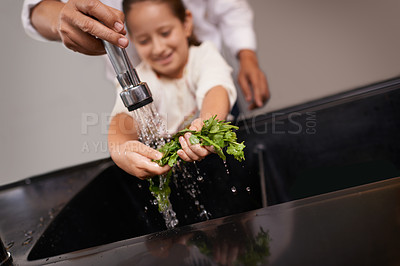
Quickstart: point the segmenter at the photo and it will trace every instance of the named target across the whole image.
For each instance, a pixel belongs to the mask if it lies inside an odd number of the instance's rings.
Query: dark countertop
[[[41,260],[27,261],[27,256],[35,242],[52,219],[65,204],[71,198],[100,171],[109,166],[113,162],[107,161],[97,162],[83,170],[77,167],[75,171],[61,172],[51,178],[42,177],[38,180],[26,181],[18,185],[5,187],[0,192],[0,233],[5,244],[10,246],[9,250],[16,265],[40,265],[44,264],[71,265],[161,265],[208,265],[218,265],[211,253],[228,254],[230,258],[237,254],[247,254],[250,243],[261,230],[267,233],[269,255],[265,257],[264,264],[275,265],[400,265],[400,188],[400,178],[396,178],[348,189],[276,205],[252,211],[134,238]],[[209,255],[204,255],[200,250]]]

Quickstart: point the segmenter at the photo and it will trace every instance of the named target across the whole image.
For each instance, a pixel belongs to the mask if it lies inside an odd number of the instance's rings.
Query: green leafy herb
[[[158,208],[160,212],[166,211],[170,205],[169,198],[171,191],[170,186],[169,188],[170,177],[172,173],[170,170],[166,175],[159,176],[159,178],[154,177],[154,178],[149,179],[150,184],[149,187],[150,192],[151,192],[156,199],[158,204]]]
[[[155,160],[159,165],[163,166],[167,164],[171,167],[176,164],[178,157],[177,151],[181,148],[179,137],[189,132],[192,134],[189,140],[192,145],[197,144],[204,146],[213,146],[216,153],[224,160],[226,160],[226,156],[223,151],[226,147],[226,153],[233,156],[236,160],[241,161],[245,159],[243,150],[245,147],[244,143],[238,143],[236,133],[232,130],[237,130],[238,127],[230,124],[230,122],[226,122],[223,120],[217,120],[215,115],[209,119],[204,121],[204,125],[200,131],[195,131],[187,129],[182,130],[175,134],[169,142],[158,150],[163,153],[163,157],[159,160]]]
[[[160,160],[154,160],[161,166],[168,164],[171,168],[175,165],[179,157],[177,151],[182,148],[179,141],[179,137],[184,135],[185,133],[190,132],[191,136],[189,140],[192,145],[197,144],[204,146],[213,146],[216,153],[224,160],[226,160],[226,156],[223,151],[226,147],[226,153],[233,156],[236,160],[241,161],[245,159],[243,150],[245,147],[244,143],[238,143],[236,134],[232,131],[238,129],[238,127],[222,120],[218,120],[215,116],[207,120],[203,120],[204,124],[201,130],[197,132],[192,130],[186,129],[180,131],[173,136],[170,141],[158,150],[164,155]],[[171,170],[167,175],[163,175],[158,178],[155,177],[149,180],[150,184],[149,189],[157,200],[158,202],[158,208],[161,213],[169,207],[169,195],[171,191],[169,185],[171,173]]]

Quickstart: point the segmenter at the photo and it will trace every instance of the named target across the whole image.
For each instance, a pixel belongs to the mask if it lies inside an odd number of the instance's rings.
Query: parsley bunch
[[[177,151],[182,148],[178,138],[188,132],[191,132],[190,142],[192,145],[197,144],[204,146],[213,146],[217,154],[224,160],[227,160],[223,150],[226,147],[226,153],[234,156],[236,160],[240,161],[244,160],[244,154],[243,150],[245,146],[243,142],[238,144],[236,134],[232,131],[238,129],[238,127],[222,120],[217,120],[215,116],[207,120],[203,120],[204,124],[201,130],[197,132],[192,130],[186,129],[180,131],[173,136],[170,141],[160,148],[159,151],[163,153],[163,157],[159,160],[154,160],[161,166],[168,164],[171,168],[175,165],[178,159]],[[169,197],[171,190],[169,184],[172,171],[170,171],[165,175],[159,176],[159,179],[155,178],[149,179],[150,184],[149,189],[158,202],[158,208],[160,212],[166,211],[169,206]]]
[[[223,120],[217,120],[215,115],[209,119],[204,121],[203,128],[199,131],[195,131],[187,129],[182,130],[175,134],[170,141],[160,148],[159,151],[164,154],[161,159],[155,161],[161,166],[168,164],[171,168],[176,164],[178,157],[177,151],[182,148],[178,138],[188,132],[191,133],[190,141],[191,145],[198,144],[202,146],[213,146],[216,153],[224,160],[226,160],[226,156],[224,153],[223,149],[226,148],[226,154],[233,155],[236,160],[241,161],[245,159],[243,150],[245,147],[244,143],[238,143],[236,133],[232,130],[237,130],[238,127],[230,124],[230,122],[226,122]]]

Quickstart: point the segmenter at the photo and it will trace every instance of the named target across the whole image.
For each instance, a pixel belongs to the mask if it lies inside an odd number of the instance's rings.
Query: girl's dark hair
[[[130,10],[131,10],[132,4],[142,2],[146,2],[146,1],[158,3],[163,3],[167,4],[170,8],[173,14],[183,23],[185,22],[186,16],[186,9],[184,5],[181,0],[123,0],[122,7],[123,5],[123,11],[126,17]],[[192,32],[191,36],[188,37],[188,41],[189,45],[193,45],[196,46],[200,45],[200,43],[195,36],[193,32]]]

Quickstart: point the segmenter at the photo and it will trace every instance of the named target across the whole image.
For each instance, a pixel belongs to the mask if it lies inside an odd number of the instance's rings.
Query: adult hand
[[[157,160],[162,158],[162,153],[152,148],[147,146],[139,141],[134,140],[132,141],[128,141],[123,144],[119,146],[113,147],[113,149],[110,149],[110,153],[115,163],[126,172],[143,180],[150,177],[163,174],[167,172],[171,169],[168,165],[162,167],[151,160]]]
[[[124,25],[124,16],[123,12],[105,5],[98,0],[70,0],[65,4],[61,2],[53,0],[42,0],[32,11],[31,19],[32,23],[41,35],[51,40],[61,40],[66,47],[74,51],[89,55],[99,55],[105,53],[104,47],[102,43],[99,39],[105,40],[122,48],[126,48],[129,42],[125,36],[126,32]]]
[[[60,13],[59,20],[58,31],[65,46],[70,49],[78,52],[90,55],[97,55],[105,53],[104,46],[98,38],[108,41],[113,44],[118,46],[124,48],[128,45],[128,39],[124,36],[126,32],[123,25],[124,21],[124,14],[120,11],[103,4],[98,0],[69,0],[61,11]]]
[[[178,150],[177,155],[178,153],[179,157],[185,161],[189,162],[198,161],[203,159],[212,152],[213,152],[213,147],[203,146],[199,144],[194,144],[194,145],[190,143],[190,139],[191,133],[187,133],[183,136],[180,136],[179,139],[182,149]],[[190,130],[199,131],[201,130],[203,124],[203,120],[201,118],[197,118],[192,122],[190,127],[189,128]]]
[[[262,71],[259,67],[257,57],[254,51],[248,50],[241,50],[238,55],[240,63],[240,68],[238,76],[238,81],[247,102],[250,104],[249,107],[250,110],[261,107],[267,102],[270,97],[269,89],[266,77]]]

